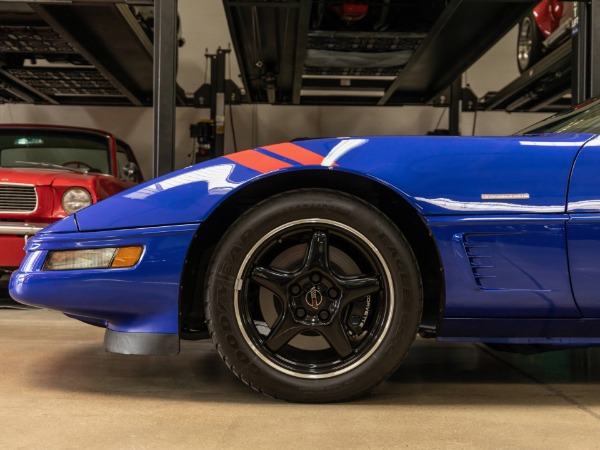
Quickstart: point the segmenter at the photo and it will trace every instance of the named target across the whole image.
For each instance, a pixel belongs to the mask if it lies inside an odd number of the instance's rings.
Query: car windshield
[[[557,114],[533,125],[515,134],[518,135],[526,135],[548,133],[571,133],[600,134],[600,99],[592,99],[573,108]]]
[[[110,155],[109,138],[91,133],[67,130],[23,129],[0,129],[0,167],[31,167],[70,170],[110,174]]]

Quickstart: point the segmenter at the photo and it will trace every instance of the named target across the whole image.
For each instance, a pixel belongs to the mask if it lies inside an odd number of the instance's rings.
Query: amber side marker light
[[[108,248],[56,251],[50,251],[47,256],[43,266],[43,270],[74,270],[93,269],[124,268],[132,267],[138,263],[141,257],[143,250],[143,246],[132,246],[130,247]]]
[[[143,248],[138,246],[133,247],[123,247],[118,249],[116,255],[115,255],[110,267],[115,268],[122,268],[131,267],[137,264],[141,256]]]

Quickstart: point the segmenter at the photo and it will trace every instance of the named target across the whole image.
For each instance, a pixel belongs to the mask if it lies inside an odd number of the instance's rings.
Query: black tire
[[[534,16],[531,12],[523,18],[519,24],[517,44],[517,63],[520,73],[524,72],[543,58],[543,37],[539,29]]]
[[[388,377],[401,363],[416,335],[422,309],[422,290],[417,263],[409,245],[397,227],[377,209],[354,197],[334,191],[320,190],[298,190],[273,197],[251,208],[230,227],[219,243],[211,260],[205,295],[207,324],[212,338],[224,362],[246,384],[270,396],[298,402],[330,402],[346,400],[364,394]]]

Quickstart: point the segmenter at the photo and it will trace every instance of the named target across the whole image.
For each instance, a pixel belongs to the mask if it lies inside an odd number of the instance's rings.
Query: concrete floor
[[[102,348],[103,331],[66,318],[57,313],[43,310],[0,310],[0,449],[152,448],[243,449],[396,448],[473,448],[564,449],[600,448],[600,349],[563,351],[530,356],[492,352],[483,346],[439,344],[419,339],[401,369],[371,395],[356,402],[333,405],[300,405],[271,400],[246,388],[226,369],[209,342],[185,342],[178,357],[138,357],[108,354]]]

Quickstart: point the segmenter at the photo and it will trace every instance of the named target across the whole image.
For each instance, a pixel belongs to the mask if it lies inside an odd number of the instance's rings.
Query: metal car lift
[[[223,0],[235,50],[239,60],[244,86],[252,102],[305,105],[396,105],[429,103],[442,91],[450,86],[458,77],[502,36],[535,4],[536,0],[455,0],[448,2],[430,28],[425,31],[371,31],[353,32],[315,29],[311,21],[311,9],[322,3],[309,0],[291,0],[283,2],[278,0]],[[335,51],[365,55],[385,53],[386,48],[411,56],[404,64],[390,67],[335,67],[326,63],[318,66],[309,63],[310,56],[318,52],[335,56]],[[431,0],[418,0],[422,3],[438,4]]]
[[[399,33],[386,31],[351,34],[341,31],[322,31],[311,28],[311,8],[318,3],[311,0],[224,0],[225,10],[249,101],[303,105],[380,105],[432,104],[440,94],[451,87],[451,132],[456,132],[458,108],[457,78],[499,39],[535,4],[537,0],[451,0],[426,32]],[[15,48],[7,50],[0,47],[0,55],[30,51],[18,45],[41,41],[83,64],[55,73],[56,68],[12,66],[4,60],[0,75],[0,100],[32,103],[67,104],[155,105],[154,175],[159,176],[173,169],[175,104],[189,104],[175,84],[175,69],[177,30],[177,0],[139,0],[125,3],[121,0],[74,0],[67,4],[50,1],[0,1],[0,32],[23,31],[37,33],[28,42],[26,33],[19,38]],[[600,72],[593,65],[591,56],[600,44],[599,32],[592,25],[599,14],[598,0],[581,3],[585,8],[573,44],[575,52],[568,46],[559,49],[537,65],[528,77],[551,87],[550,94],[558,96],[569,73],[577,73],[573,98],[587,98],[598,91]],[[306,63],[307,51],[333,49],[348,50],[348,46],[360,53],[392,47],[410,55],[401,66],[339,69]],[[155,6],[155,33],[153,46],[128,7],[131,3]],[[487,109],[510,108],[520,110],[521,99],[513,96],[525,79],[483,104]],[[576,55],[574,67],[567,64],[569,52]],[[29,17],[30,22],[19,28],[19,18]],[[546,78],[549,72],[554,72],[554,78]],[[549,102],[551,95],[540,103]]]
[[[590,0],[577,2],[577,17],[572,28],[572,37],[563,43],[532,67],[499,91],[486,94],[480,105],[484,110],[504,110],[508,111],[553,112],[561,111],[592,97],[600,95],[600,59],[594,56],[600,48],[600,0]]]
[[[73,1],[69,3],[49,2],[21,2],[0,0],[0,81],[3,87],[0,91],[0,100],[44,104],[123,105],[150,105],[152,101],[153,77],[153,46],[150,32],[143,22],[138,21],[127,3],[109,0]],[[180,94],[179,103],[184,104],[186,99]],[[154,3],[142,0],[141,3],[152,5]]]

